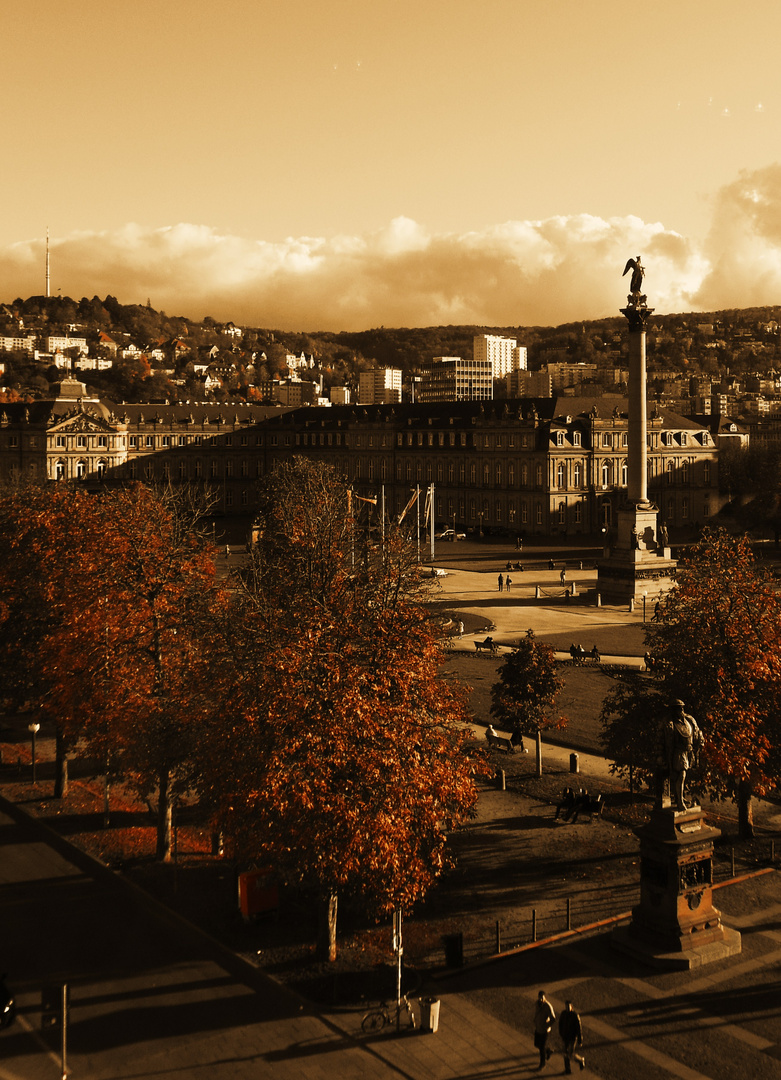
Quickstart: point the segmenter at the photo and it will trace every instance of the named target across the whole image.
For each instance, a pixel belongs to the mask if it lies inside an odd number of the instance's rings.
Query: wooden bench
[[[498,647],[492,638],[487,638],[482,641],[475,640],[474,644],[476,652],[485,651],[494,656],[498,654]]]
[[[511,739],[497,734],[490,726],[486,731],[485,736],[490,747],[494,747],[498,749],[502,749],[508,753],[514,753],[515,749]]]

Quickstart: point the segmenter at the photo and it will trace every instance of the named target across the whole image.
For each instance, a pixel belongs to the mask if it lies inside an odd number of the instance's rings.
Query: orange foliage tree
[[[448,863],[447,833],[471,815],[476,798],[475,765],[466,752],[466,695],[439,676],[441,631],[426,605],[427,588],[410,545],[390,526],[382,543],[373,543],[351,515],[349,491],[329,466],[299,459],[278,468],[265,484],[256,542],[225,622],[222,673],[225,699],[200,738],[200,790],[239,860],[272,867],[282,881],[313,893],[318,907],[318,955],[335,959],[338,896],[356,896],[376,913],[412,907]]]
[[[661,602],[659,623],[653,626],[648,637],[658,667],[660,689],[669,697],[683,700],[703,731],[702,784],[716,797],[732,797],[738,801],[741,836],[753,835],[752,794],[765,794],[775,786],[779,769],[779,717],[781,713],[781,603],[771,575],[756,564],[748,538],[734,538],[722,530],[706,530],[677,571],[677,587]]]
[[[22,492],[6,511],[6,522],[18,524],[13,543],[17,567],[24,565],[27,582],[39,577],[36,596],[37,624],[21,613],[26,597],[3,580],[7,626],[22,625],[32,646],[28,664],[38,706],[70,743],[80,739],[105,767],[131,781],[144,798],[156,794],[158,804],[157,857],[167,862],[171,858],[172,814],[178,791],[188,788],[191,749],[198,721],[211,707],[208,672],[211,625],[220,602],[210,544],[197,528],[206,508],[188,487],[155,491],[140,484],[91,495],[67,486]]]

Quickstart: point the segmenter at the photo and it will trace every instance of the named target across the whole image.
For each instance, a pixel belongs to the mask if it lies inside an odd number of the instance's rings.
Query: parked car
[[[437,540],[461,540],[466,539],[466,534],[463,532],[458,532],[451,529],[446,529],[435,535]]]

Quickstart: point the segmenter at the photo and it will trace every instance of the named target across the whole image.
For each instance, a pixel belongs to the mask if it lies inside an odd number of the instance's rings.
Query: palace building
[[[118,404],[88,397],[83,384],[65,379],[50,400],[0,404],[0,482],[72,480],[93,484],[132,480],[186,482],[208,485],[218,497],[217,513],[252,516],[256,506],[256,481],[279,463],[299,454],[331,462],[362,496],[383,496],[387,514],[398,516],[409,501],[411,488],[434,485],[434,514],[437,525],[534,535],[593,533],[612,526],[626,494],[628,429],[627,400],[617,395],[384,405],[293,408],[226,404]],[[699,423],[664,409],[651,410],[648,420],[648,491],[666,524],[672,528],[706,522],[721,506],[718,482],[718,436]]]

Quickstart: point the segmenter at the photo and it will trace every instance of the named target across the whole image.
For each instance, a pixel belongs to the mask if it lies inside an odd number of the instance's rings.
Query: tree
[[[426,608],[427,588],[409,544],[391,526],[380,548],[359,537],[357,501],[330,466],[298,458],[276,470],[263,485],[257,538],[224,624],[223,700],[199,739],[199,788],[239,860],[271,865],[282,881],[313,893],[318,907],[318,954],[325,959],[335,959],[338,896],[356,896],[375,914],[414,905],[448,863],[447,833],[471,814],[476,798],[473,763],[464,751],[469,737],[465,694],[439,676],[441,631]]]
[[[221,594],[214,587],[214,567],[209,544],[197,527],[208,510],[188,487],[155,491],[137,484],[93,496],[69,487],[31,489],[3,502],[2,529],[12,555],[0,577],[4,646],[0,654],[5,672],[19,664],[15,687],[17,696],[30,687],[38,708],[52,719],[66,744],[82,738],[94,756],[133,782],[141,796],[158,795],[157,857],[170,860],[173,806],[178,793],[189,786],[191,748],[199,719],[209,709],[209,645],[211,625]]]
[[[665,700],[659,692],[656,682],[644,674],[635,674],[617,683],[604,699],[600,717],[602,726],[601,742],[612,773],[629,779],[631,791],[637,783],[652,783],[659,756],[658,733],[661,718],[664,714]]]
[[[694,714],[703,732],[702,783],[715,797],[737,799],[741,837],[753,835],[752,794],[765,794],[774,787],[779,768],[779,716],[781,712],[781,605],[769,573],[756,565],[747,537],[733,538],[723,530],[706,530],[686,561],[678,567],[676,588],[661,602],[661,621],[650,630],[649,641],[660,670],[660,688],[668,698],[680,698]]]
[[[565,717],[553,715],[562,683],[556,672],[556,663],[553,648],[536,640],[531,629],[512,652],[507,654],[498,672],[498,681],[492,686],[490,714],[511,731],[518,726],[522,732],[535,735],[537,775],[542,776],[542,756],[541,731],[547,728],[562,728],[567,722]]]

